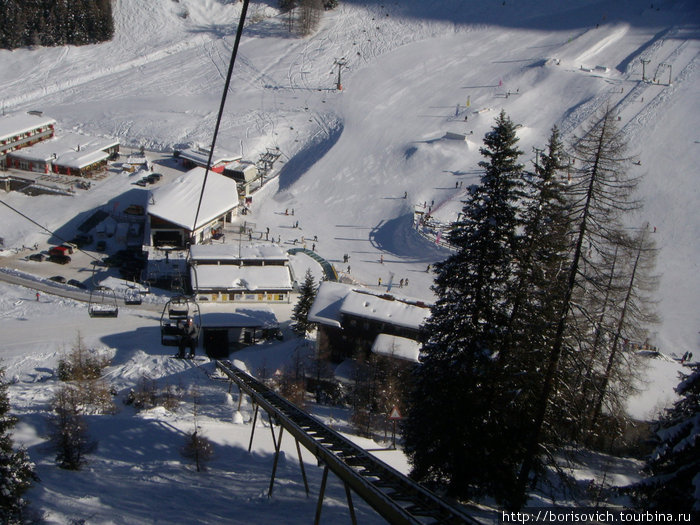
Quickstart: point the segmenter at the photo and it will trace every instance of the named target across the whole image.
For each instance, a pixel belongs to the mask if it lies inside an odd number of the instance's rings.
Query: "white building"
[[[201,167],[206,169],[211,150],[203,147],[194,147],[181,150],[175,150],[174,156],[182,160],[185,167],[190,168]],[[241,155],[237,155],[226,151],[220,148],[216,148],[212,157],[210,171],[221,173],[228,164],[241,159]]]
[[[293,288],[293,281],[287,253],[277,245],[271,244],[211,244],[191,246],[189,261],[192,287],[200,301],[224,302],[288,302]]]
[[[148,225],[149,229],[148,238],[151,246],[169,246],[177,248],[184,248],[190,244],[199,244],[209,239],[237,214],[238,200],[237,187],[235,181],[216,173],[210,171],[204,184],[205,168],[194,168],[168,184],[159,187],[152,191],[147,211],[149,218]]]

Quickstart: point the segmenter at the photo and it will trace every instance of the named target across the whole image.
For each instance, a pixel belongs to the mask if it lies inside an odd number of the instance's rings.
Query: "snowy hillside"
[[[304,233],[320,237],[318,251],[332,262],[350,253],[353,278],[365,283],[388,282],[391,273],[410,279],[410,295],[429,295],[430,276],[417,271],[446,254],[410,231],[413,206],[433,202],[433,215],[447,223],[455,218],[468,184],[476,180],[481,140],[501,107],[521,126],[519,135],[526,158],[534,158],[531,147],[541,147],[552,125],[557,124],[570,141],[582,123],[607,104],[615,105],[630,141],[630,152],[642,163],[630,169],[645,176],[642,191],[647,205],[634,226],[648,222],[658,229],[661,325],[654,330],[653,343],[677,356],[697,348],[698,294],[696,235],[700,219],[691,211],[698,194],[698,159],[697,6],[692,2],[624,2],[608,7],[593,1],[557,2],[482,3],[475,6],[449,0],[427,8],[420,2],[375,2],[354,0],[325,15],[318,33],[304,40],[290,36],[272,1],[252,3],[218,143],[254,161],[267,148],[279,147],[285,161],[277,184],[255,201],[255,220],[281,233],[289,226],[277,215],[283,208],[295,208]],[[2,103],[5,112],[39,109],[57,119],[63,129],[118,137],[124,144],[167,152],[181,145],[210,143],[240,6],[237,2],[182,0],[144,3],[124,0],[115,3],[117,33],[113,42],[85,47],[0,51]],[[9,247],[40,236],[33,225],[22,223],[2,233]],[[343,91],[337,91],[335,60],[343,57],[348,61],[342,72]],[[37,208],[36,201],[10,195],[22,210]],[[44,220],[57,226],[70,218],[61,212]],[[646,60],[646,79],[653,79],[658,70],[660,85],[642,81],[642,59]],[[466,141],[444,139],[446,131],[467,135]],[[1,210],[4,224],[19,222],[8,210]],[[385,265],[375,264],[384,252]]]
[[[455,220],[468,186],[478,180],[481,142],[502,107],[519,127],[520,147],[528,163],[556,123],[569,142],[600,109],[613,105],[630,142],[631,173],[644,175],[641,191],[646,206],[631,226],[651,224],[660,253],[658,260],[660,325],[652,328],[651,343],[668,355],[699,354],[700,282],[698,275],[700,216],[694,211],[700,196],[700,82],[698,78],[700,7],[695,1],[587,0],[496,1],[342,0],[338,9],[325,13],[317,34],[303,39],[291,35],[275,0],[252,1],[217,144],[254,162],[267,148],[279,148],[282,155],[277,177],[254,196],[251,220],[291,248],[296,239],[318,237],[315,250],[349,278],[369,286],[407,279],[401,293],[429,300],[432,275],[425,268],[449,253],[412,229],[413,210],[429,208],[440,222]],[[296,512],[308,523],[314,506],[302,500],[293,448],[289,443],[288,487],[270,501],[265,494],[270,447],[254,457],[261,471],[240,459],[249,428],[235,423],[223,388],[211,393],[222,410],[208,414],[211,435],[234,456],[217,460],[215,478],[184,474],[175,448],[191,423],[190,414],[147,414],[148,427],[116,428],[119,423],[97,422],[107,439],[97,463],[68,481],[51,466],[52,457],[42,449],[50,370],[80,330],[90,345],[109,348],[117,358],[111,374],[123,389],[146,373],[184,383],[207,379],[201,371],[170,360],[158,341],[156,312],[133,310],[118,328],[107,320],[87,324],[84,304],[49,297],[37,306],[26,289],[2,285],[0,360],[18,382],[10,391],[23,421],[19,434],[41,459],[42,484],[32,495],[54,524],[82,516],[92,523],[133,523],[163,519],[173,522],[256,522],[255,515],[287,523]],[[38,109],[57,120],[63,130],[116,137],[126,146],[165,153],[186,145],[210,145],[241,4],[231,0],[115,0],[115,40],[97,46],[0,50],[0,105],[4,114]],[[2,200],[49,228],[73,234],[76,213],[96,208],[132,189],[133,179],[117,173],[76,198],[3,193]],[[0,229],[7,255],[0,263],[12,268],[11,249],[49,241],[45,231],[0,205]],[[656,391],[642,402],[647,409],[674,396],[668,385],[677,370],[665,370],[663,401]],[[341,485],[334,488],[328,517],[347,518]],[[226,484],[238,491],[239,515],[228,509]],[[343,58],[342,90],[336,90],[337,60]],[[240,358],[253,370],[262,363],[249,355]],[[273,359],[288,357],[294,349],[284,348]],[[203,507],[212,513],[211,520],[197,515]],[[131,500],[133,509],[124,514],[124,497]],[[93,490],[102,483],[116,494]],[[160,503],[153,510],[144,492]],[[205,502],[199,499],[202,490],[213,493]],[[222,413],[231,422],[217,423]]]

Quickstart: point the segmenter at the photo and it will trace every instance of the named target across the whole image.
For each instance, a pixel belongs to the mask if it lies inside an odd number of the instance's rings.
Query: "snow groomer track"
[[[217,367],[239,386],[242,394],[248,394],[255,405],[264,409],[280,426],[279,439],[276,443],[276,453],[270,488],[271,493],[283,430],[287,430],[297,441],[297,451],[299,442],[325,466],[316,513],[316,524],[320,521],[321,508],[328,470],[332,471],[345,484],[351,518],[356,524],[350,488],[391,524],[468,524],[479,525],[479,522],[449,504],[436,495],[395,470],[286,400],[228,361],[217,361]],[[305,481],[303,466],[300,462]]]

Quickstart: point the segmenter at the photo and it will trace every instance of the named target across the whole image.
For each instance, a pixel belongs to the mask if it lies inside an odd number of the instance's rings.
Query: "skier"
[[[193,320],[190,316],[183,327],[179,345],[179,349],[178,358],[185,358],[185,347],[189,347],[189,358],[194,358],[198,337],[198,331],[197,326],[193,324]]]
[[[38,302],[40,299],[40,293],[38,292],[36,292],[36,301]]]

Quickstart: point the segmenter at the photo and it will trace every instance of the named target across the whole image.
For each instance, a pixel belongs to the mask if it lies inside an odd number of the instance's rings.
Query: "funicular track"
[[[228,361],[217,361],[217,367],[236,384],[242,392],[250,396],[254,404],[263,408],[280,426],[279,441],[275,442],[276,454],[270,487],[271,494],[283,428],[297,439],[297,451],[299,442],[325,466],[316,515],[318,523],[328,470],[332,471],[345,485],[352,520],[355,521],[350,488],[391,524],[462,524],[481,525],[478,521],[450,505],[436,495],[395,470],[300,409]],[[306,479],[300,456],[300,463],[306,485]]]

